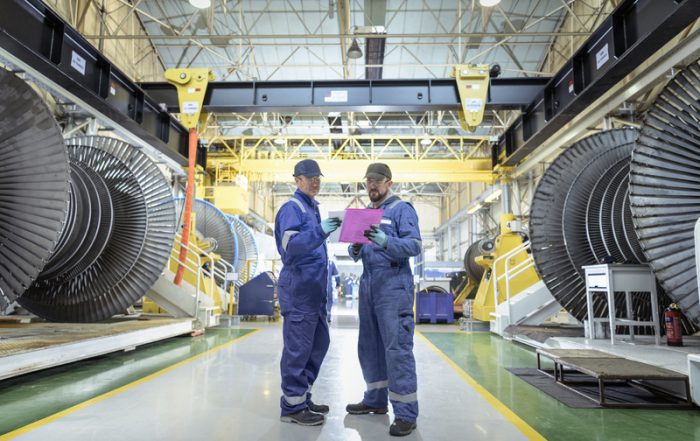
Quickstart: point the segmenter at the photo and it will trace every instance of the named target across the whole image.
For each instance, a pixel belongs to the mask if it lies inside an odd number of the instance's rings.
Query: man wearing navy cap
[[[307,425],[322,425],[330,408],[326,405],[319,405],[311,402],[311,390],[329,346],[329,332],[326,309],[328,272],[327,237],[341,225],[338,217],[321,220],[315,196],[319,193],[321,171],[317,162],[306,158],[295,165],[294,176],[297,189],[292,198],[280,207],[275,220],[275,237],[277,249],[282,258],[283,266],[278,281],[278,294],[283,321],[283,340],[284,346],[280,366],[283,394],[280,400],[281,410],[281,421]]]
[[[410,434],[416,427],[418,412],[416,367],[413,352],[414,321],[413,316],[414,290],[413,276],[409,264],[409,258],[420,254],[422,246],[417,214],[412,205],[391,192],[392,174],[389,167],[382,163],[374,163],[369,165],[365,175],[367,192],[371,202],[371,208],[384,209],[381,224],[364,233],[373,244],[368,245],[354,244],[349,247],[350,255],[356,261],[362,258],[363,272],[360,284],[358,356],[366,384],[366,390],[362,402],[347,405],[346,409],[349,414],[387,414],[389,400],[396,416],[390,428],[390,436],[404,436]]]

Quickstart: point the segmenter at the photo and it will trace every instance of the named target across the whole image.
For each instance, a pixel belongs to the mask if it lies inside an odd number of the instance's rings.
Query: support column
[[[447,226],[448,234],[448,243],[447,256],[447,260],[452,260],[452,249],[453,245],[452,234],[452,226],[449,222]]]
[[[510,184],[505,181],[501,184],[502,190],[503,210],[504,214],[507,213],[511,213],[510,194]]]

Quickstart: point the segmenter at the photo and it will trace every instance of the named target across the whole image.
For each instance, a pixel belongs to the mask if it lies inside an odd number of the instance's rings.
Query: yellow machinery
[[[183,274],[183,280],[190,285],[194,287],[199,287],[200,294],[208,297],[212,299],[214,304],[214,314],[221,314],[222,310],[222,303],[216,283],[209,276],[209,271],[220,258],[218,254],[205,251],[212,248],[209,241],[196,234],[196,213],[191,213],[191,226],[189,242],[190,252],[188,253],[186,269]],[[168,269],[174,273],[177,269],[179,265],[178,257],[180,254],[181,243],[180,236],[178,235],[173,246],[168,264]],[[168,312],[160,308],[157,304],[144,296],[143,305],[143,313],[166,313]],[[196,271],[196,265],[198,265],[207,271]]]
[[[465,275],[466,283],[459,292],[456,293],[453,303],[454,314],[462,314],[464,302],[473,295],[474,291],[479,287],[479,282],[473,280]]]
[[[249,213],[249,201],[248,180],[245,175],[241,174],[231,166],[216,166],[214,177],[214,186],[207,188],[207,199],[225,213],[232,215],[245,215]]]
[[[489,65],[485,64],[478,65],[456,65],[452,75],[456,78],[457,87],[462,105],[462,110],[459,114],[460,118],[460,122],[464,129],[473,132],[482,123],[488,92],[490,73]]]
[[[541,280],[533,266],[518,273],[518,268],[526,266],[524,262],[533,259],[526,249],[514,250],[522,245],[526,239],[523,233],[513,230],[515,218],[513,214],[502,214],[500,220],[501,234],[497,237],[490,251],[485,251],[483,255],[476,258],[475,262],[486,269],[480,283],[473,305],[473,317],[482,321],[491,321],[491,313],[495,312],[496,302],[494,294],[494,279],[498,278],[498,304],[505,302],[507,293],[506,283],[507,279],[511,298]],[[509,258],[499,258],[513,252]],[[506,274],[506,263],[509,269],[509,274]]]

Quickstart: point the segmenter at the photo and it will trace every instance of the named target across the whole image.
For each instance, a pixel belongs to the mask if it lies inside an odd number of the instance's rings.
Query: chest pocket
[[[386,234],[394,237],[398,237],[398,231],[396,223],[394,219],[390,213],[385,212],[385,216],[381,220],[380,225],[380,229]]]
[[[395,208],[404,201],[399,199],[389,204],[386,208],[382,219],[380,224],[380,228],[388,235],[395,237],[399,237],[398,222],[397,213]]]

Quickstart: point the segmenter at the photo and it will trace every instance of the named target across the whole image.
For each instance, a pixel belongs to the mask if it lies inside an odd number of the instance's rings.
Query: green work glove
[[[366,230],[363,235],[379,246],[385,248],[388,241],[387,235],[377,226],[373,225],[370,230]]]
[[[342,223],[340,219],[336,217],[332,217],[334,218],[328,218],[322,221],[321,224],[324,234],[328,235],[337,229],[341,224]]]

